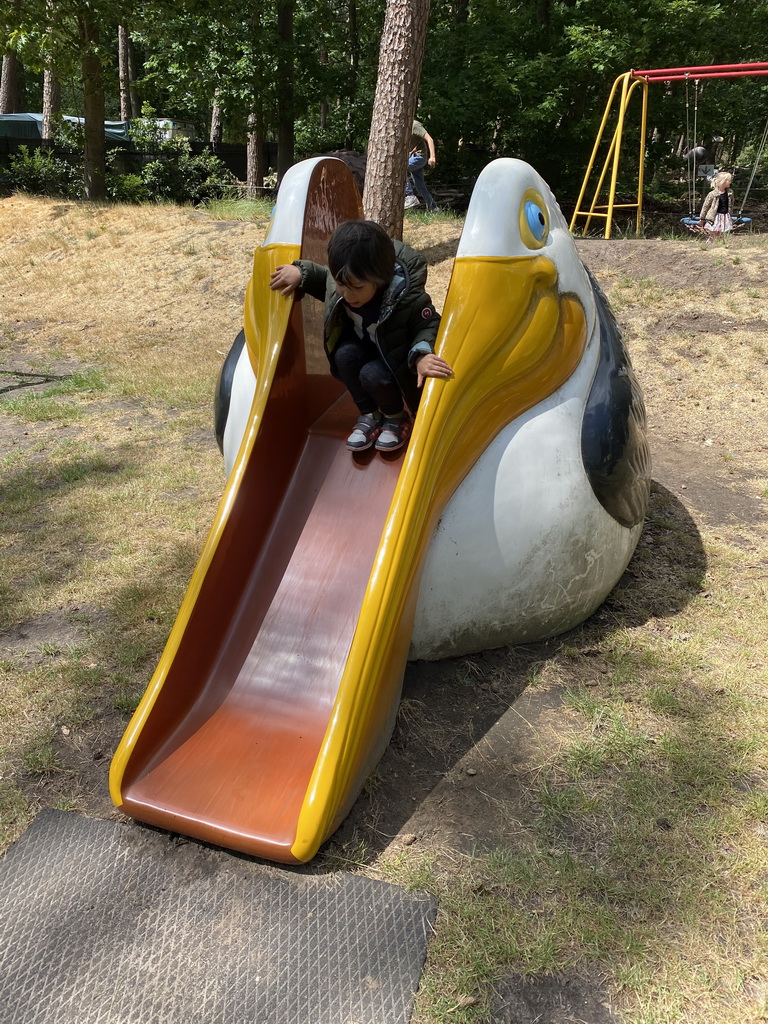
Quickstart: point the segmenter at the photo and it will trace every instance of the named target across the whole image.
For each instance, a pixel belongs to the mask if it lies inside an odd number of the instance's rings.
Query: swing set
[[[688,156],[693,155],[693,160],[688,160],[688,189],[689,215],[681,220],[691,231],[699,232],[699,220],[694,211],[697,158],[696,145],[690,146],[689,83],[694,82],[693,138],[695,143],[697,127],[699,84],[702,80],[768,75],[768,62],[684,67],[630,71],[619,76],[613,84],[570,224],[571,231],[575,234],[580,217],[585,219],[579,234],[586,235],[593,219],[605,221],[604,238],[609,239],[616,210],[636,210],[636,232],[641,228],[649,82],[685,81]],[[629,203],[616,202],[616,192],[626,114],[630,100],[638,87],[642,96],[640,142],[636,201]],[[584,201],[596,164],[597,158],[610,118],[617,104],[616,126],[609,143],[608,151],[590,202]],[[733,219],[735,227],[750,223],[742,214],[768,134],[767,122],[739,212]],[[607,183],[608,202],[599,203]]]

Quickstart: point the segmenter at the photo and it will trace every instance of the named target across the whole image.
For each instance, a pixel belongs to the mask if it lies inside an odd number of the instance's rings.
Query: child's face
[[[353,308],[357,308],[368,302],[376,295],[378,288],[374,283],[367,281],[360,281],[355,278],[348,277],[347,282],[343,283],[337,279],[335,282],[337,290],[346,303]]]

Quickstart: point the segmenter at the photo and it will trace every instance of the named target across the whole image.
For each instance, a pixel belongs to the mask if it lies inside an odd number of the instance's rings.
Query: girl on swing
[[[724,171],[717,174],[713,180],[713,187],[704,200],[700,213],[699,226],[707,235],[707,244],[733,229],[732,213],[733,209],[733,194],[730,188],[733,178],[732,174]]]

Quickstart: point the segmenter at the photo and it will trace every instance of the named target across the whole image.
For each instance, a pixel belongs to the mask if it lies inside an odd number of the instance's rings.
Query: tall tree
[[[224,138],[241,140],[252,130],[263,133],[274,123],[273,111],[275,88],[275,55],[277,44],[276,12],[269,0],[221,0],[214,15],[210,9],[188,4],[167,17],[160,17],[155,8],[143,8],[141,17],[132,33],[144,50],[145,89],[149,96],[161,96],[160,102],[190,114],[207,127],[206,134],[212,146],[217,148]]]
[[[53,141],[55,124],[61,110],[61,89],[56,70],[51,64],[45,67],[43,81],[42,114],[42,121],[41,132],[44,145],[50,145]]]
[[[212,107],[211,112],[209,134],[209,140],[211,145],[214,150],[218,149],[221,145],[223,137],[223,108],[220,99],[220,91],[216,90]]]
[[[350,79],[349,94],[353,99],[357,95],[360,54],[356,0],[348,0],[347,15],[349,50],[349,73]],[[353,137],[350,111],[347,118],[344,148],[351,149],[353,145]]]
[[[263,117],[260,110],[254,106],[248,115],[247,130],[247,167],[246,176],[248,188],[262,188],[264,184],[264,176],[265,170],[263,156],[265,149],[265,138],[263,122]]]
[[[367,217],[378,222],[392,237],[401,238],[403,225],[403,203],[407,165],[407,151],[416,105],[428,23],[430,0],[388,0],[381,42],[377,82],[371,127],[363,202]]]
[[[106,198],[106,144],[104,128],[105,112],[104,84],[99,46],[100,29],[92,19],[91,12],[84,10],[77,18],[80,37],[84,102],[85,137],[84,154],[84,183],[86,199],[99,200]]]
[[[140,113],[135,86],[135,78],[132,41],[128,28],[123,25],[118,25],[118,72],[119,78],[120,112],[121,119],[125,121],[138,117]]]
[[[19,96],[19,63],[15,49],[5,46],[5,39],[0,38],[0,48],[3,52],[2,63],[2,69],[0,73],[0,114],[10,114],[19,112],[17,108]],[[20,14],[20,0],[13,0],[6,11],[5,16],[8,20],[8,29],[18,22]]]
[[[102,36],[108,39],[131,0],[55,0],[55,18],[52,5],[46,0],[18,0],[18,15],[15,25],[11,25],[11,39],[24,60],[37,71],[44,71],[46,65],[57,68],[61,74],[74,75],[78,73],[82,82],[85,123],[84,182],[86,198],[101,199],[106,195],[106,149],[104,131],[105,100],[104,91],[104,67],[111,60],[111,47],[102,45]]]
[[[247,117],[247,149],[246,182],[249,188],[263,188],[265,171],[264,160],[265,145],[264,84],[263,63],[256,58],[251,61],[252,73],[252,98]],[[262,12],[260,8],[253,11],[248,21],[249,31],[249,40],[255,51],[260,47],[262,22]]]
[[[42,102],[42,133],[43,145],[47,147],[52,145],[56,120],[60,113],[61,103],[61,91],[59,78],[53,55],[53,49],[49,44],[44,55],[43,93]],[[53,26],[56,16],[55,8],[53,0],[46,0],[49,21],[48,26],[48,36],[53,37]]]
[[[18,95],[18,60],[15,51],[9,51],[3,55],[2,64],[2,76],[0,80],[0,114],[17,113]]]

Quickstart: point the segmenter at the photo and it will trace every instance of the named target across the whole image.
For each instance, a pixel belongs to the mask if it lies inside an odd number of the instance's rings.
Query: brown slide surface
[[[124,809],[138,818],[168,827],[175,818],[178,830],[217,842],[251,850],[256,846],[262,855],[284,860],[294,840],[297,819],[332,710],[399,471],[400,461],[370,452],[353,458],[342,443],[356,410],[343,396],[310,428],[301,456],[280,500],[264,546],[242,580],[241,594],[226,630],[214,640],[203,679],[192,655],[174,659],[177,673],[186,661],[190,687],[199,691],[193,702],[156,722],[144,762],[138,770],[135,755],[123,787]]]

